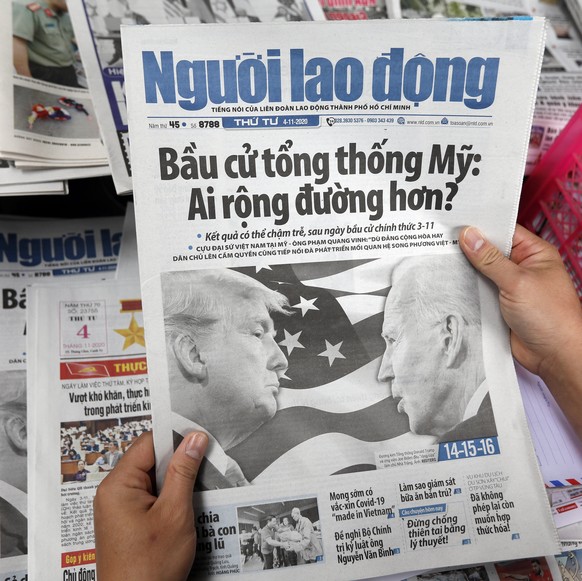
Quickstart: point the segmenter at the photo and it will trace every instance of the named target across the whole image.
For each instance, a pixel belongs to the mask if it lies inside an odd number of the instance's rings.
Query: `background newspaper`
[[[205,2],[198,0],[189,0],[185,2],[166,0],[147,1],[141,0],[121,0],[102,3],[91,0],[70,3],[69,8],[87,75],[87,79],[98,115],[99,122],[111,162],[112,174],[117,192],[121,194],[131,192],[132,188],[124,81],[120,28],[121,24],[151,24],[196,22],[201,23],[224,22],[252,22],[325,20],[317,0],[232,0],[228,2]]]
[[[95,545],[93,529],[93,500],[98,484],[116,464],[119,457],[142,432],[151,429],[149,390],[139,287],[137,281],[118,281],[87,285],[70,285],[65,288],[35,284],[30,290],[29,321],[30,326],[28,395],[31,448],[29,452],[30,503],[35,509],[30,516],[30,551],[29,572],[32,579],[83,578],[95,579]],[[79,453],[77,460],[64,451],[71,448]]]
[[[319,546],[309,577],[353,578],[355,569],[368,575],[555,552],[556,539],[526,426],[507,339],[493,288],[479,281],[484,365],[495,419],[479,439],[455,445],[409,431],[407,417],[380,376],[380,361],[386,348],[381,337],[384,305],[394,265],[407,256],[427,255],[435,277],[449,275],[439,264],[459,252],[456,241],[460,225],[474,223],[507,252],[510,247],[543,46],[543,22],[522,20],[493,22],[441,21],[393,21],[285,26],[223,26],[122,28],[126,66],[140,261],[151,378],[159,388],[154,395],[157,453],[160,480],[177,438],[200,422],[192,405],[172,406],[171,401],[189,393],[184,377],[195,383],[197,364],[188,363],[183,378],[175,374],[176,343],[165,343],[163,310],[170,308],[168,289],[173,277],[201,277],[194,268],[220,268],[225,277],[252,278],[287,295],[293,315],[275,320],[278,360],[284,372],[277,390],[277,413],[248,436],[244,425],[255,417],[237,412],[236,389],[222,410],[223,422],[215,424],[207,461],[232,487],[197,495],[199,548],[195,574],[252,573],[255,562],[241,559],[241,541],[271,513],[284,518],[297,510],[310,521],[313,547]],[[227,337],[215,346],[230,377],[240,378],[245,361],[233,362]],[[453,59],[459,69],[441,86],[449,67],[434,75],[435,58]],[[238,445],[226,444],[216,431],[238,434]],[[532,520],[530,504],[546,508]],[[282,579],[294,571],[277,571]],[[516,108],[514,94],[523,96]]]
[[[14,218],[0,221],[0,278],[1,298],[0,323],[0,376],[0,407],[24,421],[24,430],[33,424],[26,414],[27,335],[31,335],[26,323],[27,290],[32,283],[41,281],[53,284],[58,291],[73,279],[81,277],[94,281],[114,276],[121,237],[122,218],[37,221]],[[5,433],[0,443],[0,526],[2,534],[0,545],[0,573],[20,579],[27,571],[27,446],[31,441],[30,437],[19,443],[15,439],[15,434]],[[43,328],[43,334],[50,331]]]
[[[0,98],[3,104],[3,114],[0,120],[0,153],[3,158],[41,164],[45,167],[66,166],[102,166],[107,163],[107,154],[101,140],[92,100],[89,94],[83,68],[74,40],[72,28],[65,4],[65,11],[53,10],[42,3],[29,3],[22,0],[7,1],[3,3],[5,13],[0,24],[0,51],[3,57],[0,61]],[[32,76],[17,70],[14,54],[19,41],[26,52],[31,50],[31,42],[46,29],[45,34],[63,41],[53,43],[51,48],[63,63],[66,58],[71,63],[66,67],[51,67],[56,70],[74,69],[73,73],[66,77],[57,73],[51,81],[44,80],[40,73],[31,67]]]

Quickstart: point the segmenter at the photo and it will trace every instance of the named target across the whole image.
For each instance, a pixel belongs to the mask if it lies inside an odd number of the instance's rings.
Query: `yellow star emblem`
[[[128,329],[115,329],[115,332],[126,338],[122,349],[124,350],[128,348],[133,344],[137,344],[145,347],[144,328],[138,325],[137,321],[135,319],[133,314],[132,314],[130,323]]]

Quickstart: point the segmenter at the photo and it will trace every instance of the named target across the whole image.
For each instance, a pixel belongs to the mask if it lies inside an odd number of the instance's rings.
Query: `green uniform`
[[[64,85],[78,86],[73,64],[75,59],[73,42],[74,33],[68,12],[57,12],[53,10],[44,2],[26,2],[26,0],[14,0],[12,4],[13,14],[13,36],[25,40],[28,45],[28,54],[30,70],[33,77]]]

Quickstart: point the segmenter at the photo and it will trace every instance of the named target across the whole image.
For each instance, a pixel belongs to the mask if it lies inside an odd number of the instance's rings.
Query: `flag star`
[[[344,341],[340,341],[337,345],[333,345],[326,340],[325,339],[326,346],[326,350],[317,355],[323,357],[327,357],[329,362],[329,366],[331,367],[336,358],[345,359],[344,355],[340,353],[340,349],[343,342]]]
[[[287,355],[290,355],[295,348],[299,348],[304,349],[305,347],[299,343],[299,337],[303,331],[300,331],[292,336],[287,330],[284,330],[285,339],[279,342],[278,344],[283,346],[287,348]]]
[[[258,273],[262,270],[264,269],[267,270],[272,270],[272,268],[270,266],[266,265],[256,265],[255,268],[256,273]]]
[[[124,344],[122,350],[124,350],[134,344],[137,344],[145,347],[144,328],[139,326],[132,313],[130,324],[127,329],[115,329],[114,331],[119,334],[125,338]]]
[[[296,305],[292,305],[292,308],[302,309],[301,310],[303,318],[309,310],[320,310],[314,304],[317,299],[317,297],[313,299],[306,299],[300,295],[300,301]]]

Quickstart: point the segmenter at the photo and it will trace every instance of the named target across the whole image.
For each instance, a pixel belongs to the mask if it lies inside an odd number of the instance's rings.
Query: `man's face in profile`
[[[539,575],[538,576],[542,574],[542,570],[540,565],[537,561],[533,561],[532,564],[532,569],[535,575]]]
[[[263,303],[259,300],[234,298],[227,296],[223,307],[229,311],[229,317],[223,323],[219,323],[211,334],[198,340],[201,362],[206,366],[206,381],[210,395],[217,406],[223,405],[229,409],[229,415],[240,414],[241,421],[258,421],[262,423],[273,417],[277,409],[276,396],[279,391],[279,380],[288,367],[288,362],[275,340],[275,332],[272,319]]]
[[[408,414],[411,432],[422,435],[440,435],[452,427],[436,425],[438,415],[444,409],[446,416],[447,399],[453,395],[443,376],[445,364],[439,345],[439,327],[436,320],[434,326],[417,319],[417,314],[402,302],[413,290],[414,278],[405,274],[394,283],[386,302],[382,335],[386,343],[386,347],[378,377],[379,381],[389,382],[392,395],[397,402],[399,412]]]

